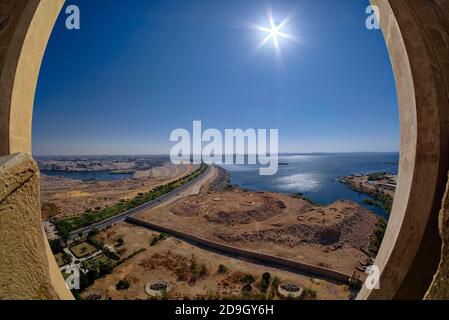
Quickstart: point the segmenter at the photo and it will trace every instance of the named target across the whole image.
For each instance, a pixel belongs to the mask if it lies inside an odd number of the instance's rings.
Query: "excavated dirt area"
[[[145,290],[146,284],[159,281],[169,284],[170,289],[166,298],[171,299],[231,299],[242,298],[242,290],[245,276],[252,276],[254,280],[250,294],[253,299],[280,299],[279,295],[272,291],[272,285],[266,294],[261,294],[261,281],[263,273],[269,272],[271,276],[271,283],[277,277],[280,283],[291,283],[303,288],[307,288],[315,291],[318,299],[348,299],[351,293],[346,285],[336,283],[257,264],[202,249],[198,247],[172,237],[166,238],[151,246],[152,239],[160,234],[143,228],[125,223],[120,223],[96,236],[107,244],[114,247],[118,254],[123,258],[138,250],[145,249],[139,253],[113,269],[112,273],[99,279],[82,293],[83,299],[100,299],[104,300],[113,299],[151,299]],[[125,290],[118,290],[115,285],[121,280],[127,281],[130,286]],[[123,239],[121,246],[117,247],[118,238]]]
[[[355,203],[344,200],[323,207],[311,204],[306,200],[279,193],[259,192],[246,192],[236,188],[230,188],[223,170],[215,167],[214,176],[202,188],[199,194],[180,199],[173,203],[156,207],[138,216],[138,218],[164,226],[237,247],[248,249],[333,269],[351,274],[370,258],[364,253],[369,244],[379,218],[376,215]],[[224,181],[221,188],[216,188],[220,181]]]

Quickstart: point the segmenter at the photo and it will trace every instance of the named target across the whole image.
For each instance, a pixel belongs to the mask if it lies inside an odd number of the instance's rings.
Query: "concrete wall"
[[[334,280],[344,283],[349,283],[350,275],[330,269],[291,260],[280,257],[235,247],[216,242],[176,230],[155,224],[137,218],[129,217],[125,220],[133,224],[147,228],[179,237],[179,238],[194,242],[203,246],[231,254],[264,262],[268,262],[304,273],[304,272]]]

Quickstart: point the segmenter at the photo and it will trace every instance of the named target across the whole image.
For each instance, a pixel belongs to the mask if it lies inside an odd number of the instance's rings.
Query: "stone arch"
[[[394,71],[399,101],[401,129],[401,153],[397,193],[385,237],[375,263],[381,270],[381,289],[371,291],[364,288],[359,295],[359,299],[423,298],[440,261],[441,239],[438,233],[438,214],[447,180],[449,143],[449,16],[449,0],[372,0],[373,4],[379,6],[381,27],[388,47]],[[0,160],[0,253],[7,252],[6,242],[16,241],[19,251],[0,261],[0,279],[8,274],[10,286],[0,286],[0,298],[50,298],[71,299],[70,293],[66,288],[49,249],[48,243],[40,225],[39,191],[31,193],[27,210],[18,209],[26,196],[20,192],[22,188],[38,189],[39,175],[35,164],[27,153],[31,152],[31,122],[35,88],[40,66],[47,42],[64,0],[3,0],[0,6],[0,155],[6,156]],[[27,250],[28,245],[39,253],[31,262],[19,250]],[[23,237],[24,232],[33,236]]]
[[[0,159],[0,243],[0,252],[2,256],[0,264],[0,299],[73,299],[59,271],[50,249],[40,221],[39,176],[38,169],[29,155],[31,151],[31,136],[32,114],[36,85],[40,67],[47,43],[55,22],[65,0],[7,0],[0,3],[0,156],[9,155]]]

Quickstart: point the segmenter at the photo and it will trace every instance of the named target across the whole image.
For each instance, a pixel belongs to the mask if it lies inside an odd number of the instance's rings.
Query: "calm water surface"
[[[379,171],[388,171],[397,174],[399,158],[399,153],[348,153],[344,154],[304,155],[283,156],[279,158],[279,162],[288,163],[288,165],[280,166],[278,172],[275,176],[260,176],[258,165],[222,165],[230,174],[232,183],[246,189],[287,193],[291,194],[300,192],[314,201],[321,204],[326,205],[342,199],[351,200],[382,216],[387,217],[382,209],[364,204],[363,200],[370,197],[354,191],[338,181],[338,177],[358,173],[369,173]]]

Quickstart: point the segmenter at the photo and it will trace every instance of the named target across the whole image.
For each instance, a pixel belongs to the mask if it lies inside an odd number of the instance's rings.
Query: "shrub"
[[[269,272],[265,272],[264,274],[263,272],[262,279],[268,282],[270,281],[271,276]]]
[[[89,269],[87,273],[87,277],[89,281],[89,283],[93,283],[97,278],[98,280],[99,274],[99,273],[97,269],[98,268],[92,268],[94,269]]]
[[[99,272],[100,276],[103,276],[111,273],[113,268],[112,269],[112,264],[109,262],[100,262],[99,267]]]
[[[63,251],[62,259],[65,264],[70,264],[73,260],[72,256],[69,254]]]
[[[189,278],[188,282],[190,285],[194,285],[196,282],[198,278],[198,274],[195,272],[196,273],[192,273]]]
[[[218,272],[219,274],[223,274],[227,273],[228,270],[226,266],[222,264],[220,264],[218,268]]]
[[[321,205],[315,202],[311,199],[305,196],[301,193],[296,193],[292,195],[290,195],[294,198],[303,200],[307,202],[312,205],[317,206],[321,206]]]
[[[194,255],[192,255],[190,261],[190,271],[192,272],[196,272],[197,266],[197,264],[196,259]]]
[[[90,237],[92,237],[98,234],[99,232],[99,230],[94,228],[94,229],[91,230],[88,235]]]
[[[277,290],[280,283],[280,279],[276,276],[275,276],[272,282],[272,287]]]
[[[117,282],[116,287],[117,290],[127,290],[130,286],[129,282],[125,280],[121,280]]]
[[[261,284],[261,291],[264,293],[266,293],[269,287],[270,281],[271,276],[270,273],[266,272],[262,275]]]
[[[205,264],[201,264],[199,272],[199,275],[202,277],[207,276],[208,272],[207,266]]]
[[[300,299],[305,300],[315,300],[317,298],[317,294],[316,290],[309,288],[304,288],[304,289],[301,295]]]
[[[86,241],[88,243],[100,250],[102,250],[105,244],[104,243],[104,242],[95,238],[94,237],[94,236],[89,235]]]
[[[280,282],[280,280],[276,275],[272,281],[271,285],[271,289],[269,291],[268,295],[268,299],[271,300],[275,298],[277,293],[277,289],[278,289]]]
[[[369,247],[368,249],[373,256],[376,256],[380,248],[387,226],[387,222],[384,218],[379,218],[377,225],[376,223],[376,228],[373,235],[370,240]]]
[[[161,233],[159,236],[159,240],[164,240],[170,237],[170,235],[166,233]]]
[[[116,242],[116,246],[119,247],[123,245],[124,243],[124,239],[120,237],[121,238],[118,238]]]
[[[120,260],[120,256],[119,256],[114,252],[109,249],[110,248],[105,247],[104,246],[102,250],[104,254],[108,257],[113,260],[118,261]]]
[[[242,288],[242,292],[244,293],[248,293],[252,291],[253,288],[252,287],[251,283],[246,283]]]
[[[84,290],[86,288],[90,285],[90,282],[87,276],[84,272],[80,272],[80,291]]]
[[[242,278],[242,282],[244,282],[246,284],[252,284],[255,280],[255,279],[252,275],[246,274],[248,275],[244,275]]]
[[[159,237],[155,236],[153,236],[152,240],[150,242],[150,246],[155,246],[159,241]]]
[[[169,297],[168,293],[166,289],[162,290],[161,294],[162,294],[161,298],[163,299],[161,300],[168,300],[169,298]]]

